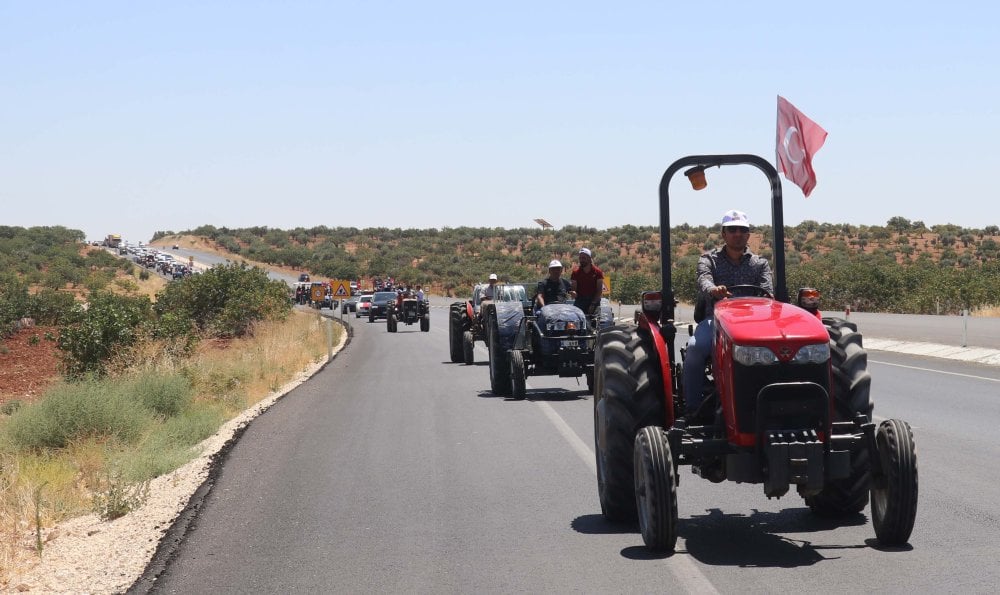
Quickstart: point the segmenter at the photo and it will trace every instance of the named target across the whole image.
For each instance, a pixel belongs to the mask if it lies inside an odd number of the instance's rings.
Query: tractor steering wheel
[[[760,286],[751,284],[738,284],[736,285],[726,286],[732,297],[764,297],[774,299],[772,293]]]

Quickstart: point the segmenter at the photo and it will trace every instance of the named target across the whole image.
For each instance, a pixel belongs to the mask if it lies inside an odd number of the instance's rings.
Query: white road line
[[[967,374],[961,373],[951,372],[928,368],[898,364],[875,360],[869,360],[871,363],[875,363],[890,366],[922,371],[937,373],[945,375],[949,375],[993,382],[1000,382],[1000,379]]]
[[[540,407],[542,411],[554,425],[556,429],[566,440],[572,449],[596,477],[596,460],[594,452],[579,437],[549,403],[540,401],[534,402]]]
[[[678,586],[687,593],[714,594],[720,593],[691,559],[688,555],[675,554],[669,558],[671,570],[677,580],[670,590],[674,591]],[[536,401],[535,403],[569,444],[571,448],[596,476],[596,463],[595,454],[588,446],[572,429],[550,404],[542,401]],[[678,550],[683,541],[681,537]]]

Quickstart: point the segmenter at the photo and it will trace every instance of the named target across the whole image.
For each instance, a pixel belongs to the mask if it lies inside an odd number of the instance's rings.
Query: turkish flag
[[[821,127],[803,114],[793,105],[779,95],[777,101],[777,129],[776,148],[778,171],[784,173],[785,177],[800,187],[807,198],[816,185],[816,177],[812,167],[812,158],[823,145],[828,133]]]

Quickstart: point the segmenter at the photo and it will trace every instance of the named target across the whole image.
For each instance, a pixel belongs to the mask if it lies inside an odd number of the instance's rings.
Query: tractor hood
[[[737,345],[767,345],[779,342],[803,345],[807,344],[826,343],[829,339],[828,332],[819,318],[797,306],[766,298],[736,298],[716,302],[714,313],[715,324]]]

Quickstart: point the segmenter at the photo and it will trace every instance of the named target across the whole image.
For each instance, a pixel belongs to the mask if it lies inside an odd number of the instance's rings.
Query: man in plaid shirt
[[[704,319],[699,321],[693,336],[689,339],[683,369],[683,386],[688,418],[694,417],[703,401],[705,362],[711,357],[714,340],[713,322],[715,301],[731,296],[727,286],[742,285],[752,285],[760,287],[769,293],[773,293],[772,273],[768,261],[751,252],[747,245],[749,237],[749,222],[746,214],[735,209],[725,212],[722,221],[722,237],[724,245],[702,255],[697,266],[698,301],[704,301]]]

